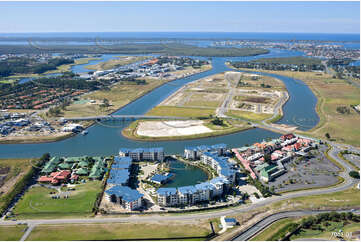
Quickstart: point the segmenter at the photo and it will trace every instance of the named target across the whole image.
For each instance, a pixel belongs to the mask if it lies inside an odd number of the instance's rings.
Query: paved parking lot
[[[360,168],[360,156],[359,156],[352,154],[344,154],[344,156],[343,154],[344,158],[356,165],[356,166]]]
[[[310,188],[321,187],[331,185],[337,183],[338,180],[337,175],[339,168],[326,158],[323,153],[327,148],[324,146],[317,150],[311,151],[317,155],[313,158],[295,158],[289,162],[284,164],[287,170],[287,172],[279,177],[275,178],[273,181],[268,183],[269,188],[270,187],[274,186],[276,192],[290,191],[297,189]]]

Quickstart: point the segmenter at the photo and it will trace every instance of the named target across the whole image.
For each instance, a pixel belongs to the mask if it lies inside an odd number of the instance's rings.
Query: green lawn
[[[351,232],[360,231],[360,223],[357,223],[353,222],[346,225],[343,224],[343,222],[329,222],[330,226],[325,226],[323,222],[321,226],[324,230],[323,231],[319,230],[307,229],[302,229],[299,233],[292,236],[291,235],[291,240],[303,238],[305,239],[310,238],[314,238],[330,240],[338,240],[334,235],[333,237],[332,232],[337,232],[341,230],[345,232]],[[344,235],[344,239],[349,240],[349,239],[345,237],[345,233]]]
[[[183,107],[163,106],[159,106],[155,107],[146,114],[148,115],[161,116],[165,116],[186,117],[209,117],[209,115],[214,115],[215,113],[215,109],[199,108],[189,108]]]
[[[276,221],[264,230],[251,239],[251,241],[267,241],[269,240],[278,233],[279,229],[283,228],[286,225],[292,222],[296,221],[296,219],[287,218]]]
[[[86,216],[91,215],[93,206],[97,195],[101,190],[101,181],[89,181],[86,183],[77,185],[76,190],[71,192],[70,197],[67,199],[62,198],[58,199],[52,199],[50,192],[55,191],[55,190],[42,187],[34,187],[27,191],[15,207],[14,213],[18,219],[45,218],[72,217]]]
[[[330,240],[335,240],[336,238],[332,236],[332,232],[337,232],[341,230],[345,232],[354,232],[360,230],[360,223],[348,222],[348,224],[344,224],[343,222],[335,222],[329,221],[327,227],[324,221],[320,224],[324,230],[302,229],[296,234],[291,236],[291,240],[299,239],[303,238],[307,240],[307,238],[314,238]],[[302,220],[299,218],[286,218],[277,221],[271,225],[251,239],[253,241],[273,241],[282,239],[289,229],[290,223],[298,223]]]
[[[244,111],[232,110],[230,110],[225,114],[231,117],[237,117],[252,121],[259,121],[272,117],[272,114],[257,113]]]
[[[176,224],[173,222],[164,222],[160,223],[154,223],[150,224],[140,223],[133,224],[125,223],[89,224],[54,225],[41,225],[36,227],[27,239],[29,240],[105,240],[152,239],[167,239],[186,238],[190,239],[193,237],[206,237],[211,232],[210,227],[207,223],[200,225],[190,224],[192,225],[184,224]]]
[[[347,190],[333,193],[329,194],[324,194],[300,197],[274,203],[271,206],[272,209],[277,208],[289,205],[295,209],[313,208],[311,209],[335,208],[345,208],[358,207],[360,203],[360,190],[356,188],[352,188]]]
[[[26,227],[26,225],[16,225],[12,226],[0,226],[0,240],[3,241],[19,241],[22,236]]]

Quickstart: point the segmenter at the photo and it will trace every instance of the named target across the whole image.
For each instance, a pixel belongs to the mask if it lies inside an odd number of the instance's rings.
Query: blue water
[[[263,33],[241,32],[229,32],[231,33],[223,32],[113,32],[69,33],[63,32],[65,33],[0,33],[0,37],[4,40],[8,40],[8,38],[85,38],[90,38],[88,39],[101,38],[105,39],[114,38],[138,38],[142,39],[151,38],[197,39],[219,39],[223,40],[228,39],[254,39],[261,40],[259,39],[274,40],[308,40],[331,41],[349,41],[360,42],[360,34],[343,34],[331,33],[327,34],[321,33]]]
[[[224,136],[200,139],[180,141],[152,142],[144,142],[129,140],[121,135],[121,130],[131,123],[117,121],[115,122],[106,122],[99,125],[95,125],[89,128],[89,134],[85,136],[79,135],[73,137],[59,142],[36,144],[12,144],[0,145],[0,157],[38,157],[44,153],[49,152],[53,155],[75,156],[82,155],[115,155],[120,147],[151,147],[160,146],[164,147],[167,154],[181,154],[187,145],[193,145],[225,143],[230,147],[238,147],[265,139],[278,137],[279,134],[265,130],[259,129],[253,129],[242,132]],[[114,114],[144,114],[178,89],[185,84],[203,77],[230,70],[224,63],[227,61],[238,60],[248,60],[256,58],[290,55],[296,55],[299,53],[280,50],[272,51],[268,54],[255,57],[227,58],[212,58],[213,68],[206,72],[197,74],[190,77],[176,80],[170,83],[157,88],[151,92],[138,99],[119,110]],[[285,84],[290,94],[291,98],[284,107],[284,118],[279,122],[295,125],[300,125],[300,129],[307,129],[317,124],[318,120],[315,108],[317,101],[310,89],[300,81],[281,76],[278,76]]]

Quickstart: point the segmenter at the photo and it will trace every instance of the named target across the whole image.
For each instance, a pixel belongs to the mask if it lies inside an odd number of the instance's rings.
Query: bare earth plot
[[[257,121],[270,117],[275,111],[279,107],[278,103],[286,90],[283,82],[274,78],[251,74],[235,72],[225,72],[200,79],[190,83],[180,89],[165,100],[159,105],[150,111],[151,114],[158,113],[166,107],[166,111],[179,108],[192,108],[197,109],[200,113],[202,108],[213,109],[216,115],[223,116],[224,112],[228,110],[228,114],[232,116],[241,117],[248,119]],[[194,117],[194,115],[189,115],[189,117]]]
[[[205,121],[197,120],[189,120],[187,121],[147,121],[139,123],[137,130],[137,135],[143,136],[156,137],[179,136],[198,134],[207,133],[213,131],[211,129],[203,125]]]

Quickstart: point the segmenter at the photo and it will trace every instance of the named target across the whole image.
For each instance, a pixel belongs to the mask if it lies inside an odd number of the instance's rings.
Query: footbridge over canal
[[[88,121],[93,120],[98,121],[105,120],[103,121],[110,120],[108,121],[115,120],[127,120],[146,119],[158,119],[181,120],[185,120],[190,118],[184,117],[164,116],[158,116],[138,115],[105,115],[103,116],[99,116],[81,117],[65,118],[61,118],[62,121]]]

